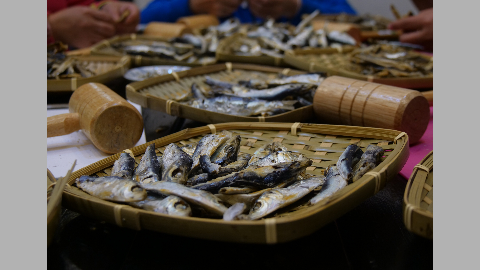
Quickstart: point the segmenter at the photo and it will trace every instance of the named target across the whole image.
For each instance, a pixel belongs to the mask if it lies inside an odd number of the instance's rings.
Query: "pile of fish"
[[[73,58],[69,57],[64,53],[69,47],[59,42],[57,43],[47,46],[47,79],[57,79],[80,78],[85,78],[90,77],[96,75],[96,71],[89,66],[88,62],[84,61],[79,61]]]
[[[328,167],[324,176],[315,176],[306,173],[306,169],[313,161],[301,154],[294,153],[278,142],[267,143],[255,151],[253,155],[240,152],[241,137],[225,130],[217,134],[210,134],[203,137],[196,143],[179,146],[173,142],[166,146],[161,156],[157,156],[154,143],[149,144],[137,167],[131,153],[123,152],[113,166],[110,176],[82,176],[76,179],[76,186],[91,195],[106,200],[126,204],[149,211],[178,216],[191,216],[211,218],[222,218],[226,220],[255,220],[273,215],[276,211],[303,199],[310,205],[328,203],[330,197],[350,182],[356,180],[379,163],[383,154],[383,147],[369,145],[364,153],[357,145],[350,145],[341,156],[336,166]]]
[[[391,42],[385,42],[378,44],[374,44],[355,49],[348,55],[350,62],[344,69],[365,75],[369,75],[377,77],[387,78],[406,77],[418,77],[433,76],[433,58],[419,56],[421,55],[414,52],[412,48]]]
[[[236,82],[230,82],[218,80],[207,75],[202,83],[191,83],[191,91],[177,100],[184,104],[192,107],[220,113],[249,117],[250,116],[270,116],[290,111],[304,106],[311,105],[316,90],[324,78],[319,74],[312,73],[307,74],[288,76],[279,74],[276,78],[264,80],[254,78],[249,80],[240,80]]]
[[[306,17],[296,26],[285,23],[275,23],[274,19],[266,20],[263,24],[246,26],[240,31],[243,35],[229,45],[227,49],[230,54],[245,56],[268,56],[278,58],[283,58],[284,53],[288,50],[303,48],[322,48],[349,45],[356,46],[356,40],[347,33],[338,31],[327,31],[326,27],[322,29],[315,30],[312,24],[312,20],[319,14],[318,9]]]

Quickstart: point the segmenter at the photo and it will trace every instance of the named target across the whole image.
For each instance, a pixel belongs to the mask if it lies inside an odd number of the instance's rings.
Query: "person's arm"
[[[289,21],[294,24],[298,24],[302,19],[302,14],[309,14],[315,11],[315,10],[319,10],[320,14],[333,14],[344,13],[354,15],[356,15],[356,11],[351,7],[349,3],[345,0],[302,0],[301,8],[297,14]]]
[[[145,24],[156,21],[169,22],[175,22],[181,17],[190,16],[194,15],[190,9],[189,4],[189,0],[168,0],[164,1],[160,0],[154,0],[147,5],[140,13],[140,23]]]

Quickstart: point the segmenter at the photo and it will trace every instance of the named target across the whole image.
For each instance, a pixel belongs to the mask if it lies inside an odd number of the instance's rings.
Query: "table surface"
[[[48,269],[151,269],[155,268],[178,269],[190,269],[200,266],[235,269],[256,268],[294,268],[311,267],[313,263],[321,267],[340,269],[433,269],[433,241],[409,232],[404,225],[403,220],[402,202],[407,179],[399,174],[388,182],[382,190],[336,220],[320,228],[308,236],[289,242],[272,245],[231,243],[183,237],[145,230],[137,231],[121,227],[90,218],[64,208],[52,243],[47,249]],[[206,125],[144,108],[140,108],[146,129],[139,144],[161,137],[186,128]],[[47,147],[47,166],[56,177],[63,176],[71,166],[74,156],[79,161],[90,164],[105,157],[105,155],[90,148],[87,152],[80,143],[60,155],[49,151],[60,151],[62,147]],[[109,85],[109,87],[124,97],[124,84]],[[68,103],[68,97],[49,99],[48,104]],[[83,153],[95,153],[86,162]],[[81,165],[74,169],[80,169]]]

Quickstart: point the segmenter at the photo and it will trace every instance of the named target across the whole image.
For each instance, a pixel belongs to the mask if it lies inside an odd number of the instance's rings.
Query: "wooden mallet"
[[[99,83],[89,83],[81,86],[74,91],[69,101],[69,113],[47,117],[47,137],[52,137],[66,135],[81,129],[84,133],[98,149],[106,153],[111,154],[117,153],[132,147],[137,143],[141,136],[143,131],[143,118],[136,108],[119,95],[104,85]]]

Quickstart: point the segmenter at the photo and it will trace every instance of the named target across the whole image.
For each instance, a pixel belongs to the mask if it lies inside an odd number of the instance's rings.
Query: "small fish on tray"
[[[136,168],[129,153],[122,153],[114,164],[110,176],[91,176],[83,175],[76,179],[75,185],[87,193],[98,198],[128,205],[144,210],[168,215],[222,219],[227,221],[236,220],[255,220],[272,217],[290,205],[301,203],[307,206],[328,204],[336,193],[374,168],[380,163],[384,152],[381,146],[369,145],[365,152],[357,145],[351,145],[343,152],[336,165],[330,165],[325,171],[324,175],[309,175],[305,170],[313,161],[301,154],[290,151],[280,142],[269,142],[258,148],[252,155],[240,152],[241,137],[230,131],[224,130],[218,133],[206,135],[196,143],[181,146],[175,143],[166,145],[162,154],[157,155],[154,142],[149,145]]]
[[[289,50],[303,48],[319,48],[336,47],[346,45],[354,46],[357,45],[357,41],[347,33],[334,30],[327,31],[326,27],[323,29],[314,29],[312,22],[320,12],[317,10],[307,16],[296,26],[286,23],[277,23],[272,19],[267,20],[262,24],[254,24],[242,29],[244,36],[236,40],[229,45],[228,50],[230,54],[242,56],[268,56],[278,58],[283,58],[284,53]]]
[[[344,69],[364,75],[369,75],[377,77],[386,78],[415,77],[420,77],[433,76],[433,58],[427,57],[422,57],[420,53],[415,53],[413,48],[396,42],[391,42],[379,41],[378,43],[355,49],[347,55],[350,62],[344,66]]]
[[[321,74],[310,73],[312,74],[292,75],[294,76],[279,75],[274,79],[260,80],[255,78],[250,80],[241,80],[234,82],[217,80],[207,75],[202,83],[192,83],[190,92],[176,100],[181,103],[192,107],[220,113],[249,117],[252,116],[271,116],[294,110],[301,107],[311,105],[316,90],[324,78]]]

